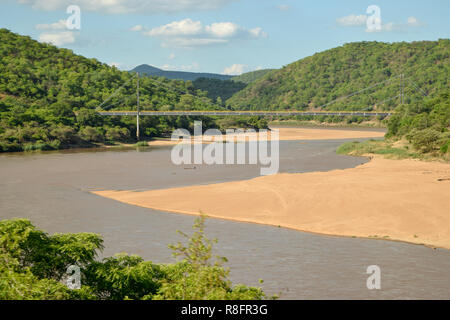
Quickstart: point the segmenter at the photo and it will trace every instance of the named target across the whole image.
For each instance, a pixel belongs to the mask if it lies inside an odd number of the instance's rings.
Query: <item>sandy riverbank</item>
[[[331,129],[309,128],[278,128],[279,132],[279,140],[285,141],[290,140],[322,140],[341,139],[364,138],[377,138],[384,137],[385,132],[362,130],[347,130]],[[179,143],[179,141],[173,141],[169,139],[162,140],[154,140],[149,142],[149,146],[155,146],[174,145]],[[225,141],[225,135],[221,138]],[[270,131],[268,137],[270,140]],[[203,141],[207,143],[211,141]]]
[[[295,174],[280,174],[256,178],[249,180],[208,185],[139,192],[106,190],[92,192],[98,195],[133,205],[165,211],[197,215],[200,211],[211,217],[285,227],[303,231],[325,234],[354,237],[365,237],[397,240],[446,248],[450,248],[450,164],[444,163],[409,160],[392,160],[376,157],[369,162],[356,168],[326,172],[318,172]],[[280,140],[315,140],[383,137],[383,132],[348,130],[327,130],[311,128],[281,128],[280,133]]]
[[[356,168],[326,172],[320,172],[296,174],[281,174],[257,178],[245,181],[140,192],[126,191],[96,191],[95,194],[130,204],[160,210],[188,214],[197,214],[201,211],[212,217],[279,226],[310,232],[333,235],[363,237],[372,237],[411,242],[450,249],[450,165],[445,163],[425,162],[410,160],[391,160],[378,158]]]

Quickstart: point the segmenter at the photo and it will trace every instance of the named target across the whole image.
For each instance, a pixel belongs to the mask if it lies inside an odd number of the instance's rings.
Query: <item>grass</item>
[[[425,153],[415,148],[412,144],[405,140],[399,140],[397,141],[392,139],[378,140],[371,139],[363,142],[357,142],[359,141],[345,143],[338,147],[336,153],[344,155],[361,156],[369,154],[374,154],[381,155],[385,158],[392,159],[416,159],[426,161],[442,161],[447,163],[450,162],[450,152],[444,152],[435,151],[431,153]]]
[[[49,143],[41,142],[34,143],[30,143],[26,144],[22,147],[23,151],[29,152],[30,151],[44,151],[55,150],[59,149],[60,143],[60,142],[56,140]]]
[[[148,146],[148,142],[146,141],[140,141],[138,142],[133,146],[140,147]]]
[[[397,147],[393,146],[393,142],[388,141],[384,140],[369,140],[362,142],[351,142],[345,143],[337,148],[337,153],[341,154],[357,156],[361,156],[367,154],[377,154],[385,156],[387,158],[395,159],[399,159],[414,158],[421,159],[425,158],[425,155],[416,152],[410,149],[408,145]]]

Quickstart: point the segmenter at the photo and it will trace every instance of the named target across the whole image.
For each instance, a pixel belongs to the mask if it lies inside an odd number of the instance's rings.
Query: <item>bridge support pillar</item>
[[[139,142],[140,134],[139,117],[140,110],[139,99],[139,73],[137,73],[137,107],[136,124],[136,137]]]

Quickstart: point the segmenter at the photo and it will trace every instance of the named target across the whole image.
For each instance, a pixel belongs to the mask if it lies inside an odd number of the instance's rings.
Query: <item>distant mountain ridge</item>
[[[194,81],[200,78],[204,78],[224,80],[229,80],[234,76],[228,75],[219,74],[211,73],[202,73],[179,71],[175,71],[163,70],[146,64],[142,64],[129,71],[132,72],[137,72],[141,74],[145,74],[151,76],[155,76],[164,77],[170,79],[180,80],[189,81],[187,80]]]

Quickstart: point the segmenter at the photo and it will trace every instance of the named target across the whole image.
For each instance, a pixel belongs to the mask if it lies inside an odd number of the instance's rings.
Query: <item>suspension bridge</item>
[[[136,116],[137,133],[136,131],[137,138],[139,141],[140,133],[139,118],[142,116],[346,116],[373,117],[379,116],[384,117],[392,116],[393,112],[361,111],[300,111],[294,110],[276,111],[254,110],[245,111],[239,110],[219,110],[203,111],[199,110],[179,111],[175,110],[171,111],[156,111],[140,110],[139,85],[139,74],[137,73],[106,99],[103,103],[98,106],[97,113],[101,116]],[[100,109],[108,102],[129,82],[135,78],[137,79],[136,90],[137,101],[136,110],[132,111],[115,110],[105,111]],[[399,94],[393,97],[375,104],[377,106],[381,105],[389,101],[400,98],[401,105],[404,103],[405,91],[405,80],[409,81],[414,88],[425,96],[428,95],[409,78],[405,78],[403,74],[401,74],[371,85],[365,88],[344,96],[340,97],[318,107],[317,109],[321,109],[337,102],[342,101],[351,97],[362,93],[400,78]],[[155,82],[165,84],[154,79]],[[173,87],[169,89],[176,91]]]
[[[301,115],[308,116],[330,115],[345,116],[390,116],[392,112],[349,112],[341,111],[343,112],[315,111],[139,111],[139,117],[140,116],[236,116],[240,115],[255,116],[297,116]],[[138,116],[138,111],[99,111],[98,114],[105,116]]]

